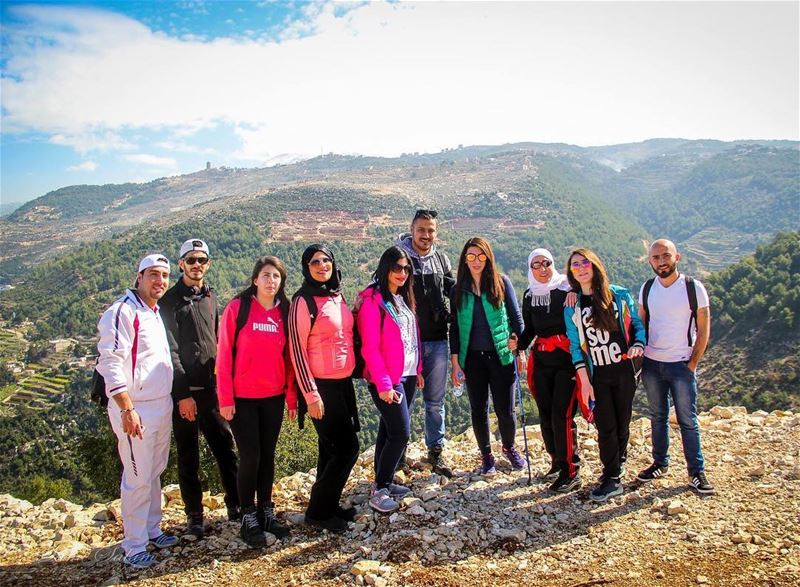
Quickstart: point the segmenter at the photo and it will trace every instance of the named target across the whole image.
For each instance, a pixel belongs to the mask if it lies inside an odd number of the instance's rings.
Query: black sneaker
[[[428,461],[432,466],[433,472],[441,476],[448,478],[453,478],[453,471],[443,456],[443,449],[439,447],[428,448]]]
[[[557,479],[548,487],[552,491],[562,493],[567,493],[580,488],[582,483],[579,474],[577,473],[572,477],[569,476],[568,472],[564,471],[560,471]]]
[[[263,507],[259,506],[259,511],[257,515],[260,527],[263,531],[268,532],[276,536],[276,538],[281,539],[285,537],[289,534],[289,529],[285,526],[277,521],[274,514],[274,503]]]
[[[542,480],[553,480],[560,476],[561,470],[554,460],[551,464],[550,468],[547,472],[542,475]]]
[[[690,477],[689,485],[697,492],[703,494],[713,494],[715,490],[714,486],[709,482],[704,472],[702,471]]]
[[[343,508],[340,505],[336,507],[335,516],[345,521],[346,522],[350,522],[354,521],[357,514],[357,511],[355,507]]]
[[[239,506],[227,506],[227,516],[229,522],[238,522],[241,518],[241,514]]]
[[[264,547],[266,544],[266,539],[264,533],[259,524],[255,506],[249,506],[242,509],[240,532],[240,536],[250,547]]]
[[[346,531],[348,526],[346,521],[336,516],[325,519],[310,518],[306,513],[305,518],[305,523],[334,533],[341,533]]]
[[[590,499],[595,502],[602,503],[613,497],[621,495],[623,492],[623,487],[618,478],[607,477],[600,485],[590,492]]]
[[[202,539],[204,536],[204,522],[203,513],[198,514],[187,514],[187,522],[186,535],[194,536],[197,539]]]
[[[661,466],[654,463],[637,474],[637,479],[642,482],[648,482],[659,478],[667,474],[668,470],[668,466]]]

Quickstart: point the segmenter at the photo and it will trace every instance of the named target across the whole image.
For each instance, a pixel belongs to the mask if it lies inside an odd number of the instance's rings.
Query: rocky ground
[[[717,488],[716,496],[702,497],[689,490],[680,450],[673,448],[673,465],[667,477],[643,486],[634,481],[636,472],[649,464],[649,421],[634,421],[624,495],[600,506],[587,498],[599,470],[596,435],[581,421],[584,489],[567,495],[552,494],[538,477],[547,468],[537,427],[528,427],[534,477],[529,487],[526,472],[511,472],[506,463],[499,464],[497,476],[484,479],[474,473],[479,461],[473,437],[468,433],[449,442],[446,453],[460,474],[450,481],[432,474],[421,461],[423,447],[413,444],[408,451],[414,465],[406,480],[414,490],[399,512],[387,517],[372,513],[366,504],[371,474],[371,450],[363,454],[352,475],[345,496],[361,513],[347,534],[337,536],[303,526],[302,515],[313,475],[299,473],[278,482],[274,501],[292,530],[290,538],[277,542],[270,535],[267,549],[251,550],[237,538],[237,526],[226,521],[221,496],[207,496],[207,538],[160,553],[157,566],[135,574],[123,571],[117,546],[122,534],[118,502],[82,507],[59,499],[36,506],[9,496],[0,496],[0,585],[107,585],[128,582],[139,585],[472,585],[673,586],[696,585],[800,585],[800,415],[784,412],[747,414],[743,408],[718,407],[700,417],[708,475]],[[181,535],[184,521],[178,489],[169,486],[164,493],[164,528]]]

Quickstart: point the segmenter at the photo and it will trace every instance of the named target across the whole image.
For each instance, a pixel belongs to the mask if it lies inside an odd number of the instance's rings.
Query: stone
[[[168,502],[177,501],[182,501],[182,499],[179,484],[170,484],[162,488],[163,495],[167,498]]]
[[[425,515],[426,511],[421,505],[416,504],[409,508],[405,512],[406,514],[416,516]]]
[[[752,535],[744,531],[740,531],[731,536],[731,541],[735,544],[749,544],[752,540]]]
[[[218,495],[204,495],[202,501],[202,505],[206,507],[211,510],[216,510],[225,507],[225,505],[223,497]]]
[[[677,500],[671,501],[667,507],[667,513],[670,515],[686,514],[688,511],[685,505],[681,501]]]
[[[361,575],[365,575],[368,573],[376,573],[381,566],[381,562],[376,560],[367,559],[363,559],[356,562],[351,568],[350,573],[357,576]]]
[[[119,521],[123,521],[122,516],[121,503],[121,499],[116,499],[106,505],[108,514],[112,520]]]
[[[699,584],[705,584],[709,583],[709,578],[703,575],[698,575],[696,578],[696,582]]]

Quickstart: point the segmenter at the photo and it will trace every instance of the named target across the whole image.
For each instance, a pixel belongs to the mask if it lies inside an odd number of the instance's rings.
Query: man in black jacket
[[[179,484],[187,518],[187,533],[201,539],[204,535],[202,489],[199,477],[200,458],[199,435],[201,430],[218,464],[229,520],[238,520],[238,500],[236,479],[238,466],[233,437],[228,423],[220,416],[216,392],[215,365],[218,325],[219,319],[216,296],[203,279],[211,264],[207,243],[198,239],[189,239],[180,247],[179,266],[183,275],[161,300],[161,310],[170,346],[174,371],[172,390],[173,402],[173,422],[178,458]]]
[[[449,303],[449,293],[455,282],[450,261],[446,254],[436,248],[438,228],[437,212],[433,210],[417,210],[411,225],[411,233],[401,236],[398,242],[411,256],[414,274],[414,292],[416,303],[416,314],[422,340],[424,389],[423,396],[425,411],[424,427],[429,462],[437,474],[452,477],[452,472],[442,456],[445,439],[445,395],[447,387],[447,371],[450,360],[448,343]]]

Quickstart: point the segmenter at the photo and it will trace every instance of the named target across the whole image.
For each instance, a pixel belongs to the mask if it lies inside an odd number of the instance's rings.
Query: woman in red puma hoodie
[[[297,396],[287,343],[287,319],[289,303],[285,293],[286,271],[282,262],[274,256],[264,256],[257,260],[251,276],[251,285],[235,297],[227,306],[221,320],[217,357],[217,390],[221,415],[230,422],[240,456],[237,484],[242,514],[240,535],[250,546],[263,546],[265,542],[264,530],[282,539],[289,530],[275,519],[272,500],[275,449],[282,422],[285,401],[290,420],[297,416]],[[258,508],[253,500],[257,494]],[[238,333],[237,324],[243,324]]]

